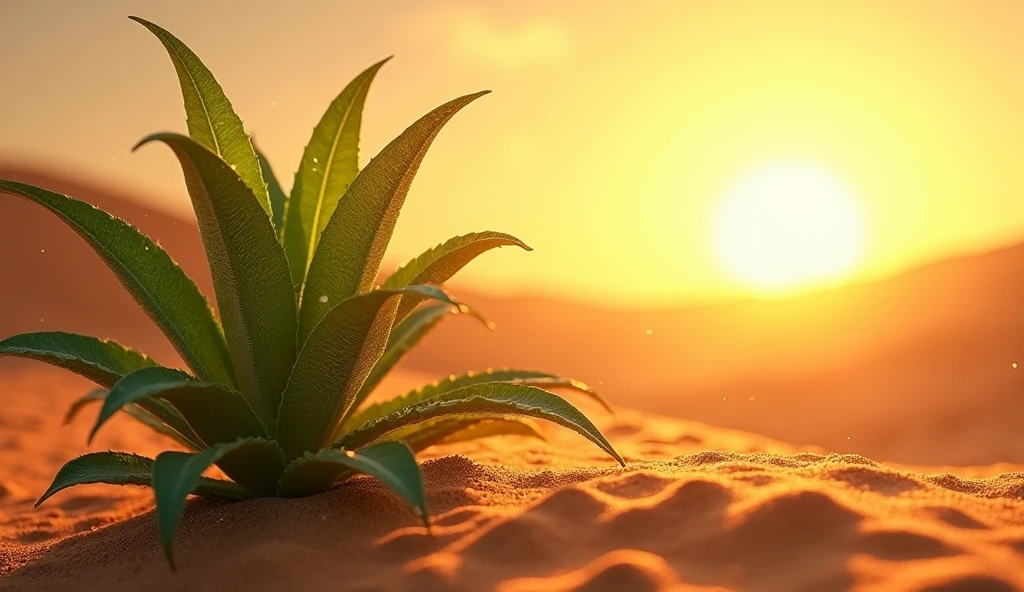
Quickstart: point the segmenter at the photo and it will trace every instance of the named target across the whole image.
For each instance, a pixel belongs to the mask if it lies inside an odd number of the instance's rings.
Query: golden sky
[[[729,189],[763,167],[792,161],[826,173],[844,185],[863,216],[863,255],[855,270],[839,280],[882,276],[936,257],[1011,243],[1024,235],[1024,3],[1010,0],[980,2],[719,2],[303,2],[298,10],[283,2],[73,2],[50,0],[0,6],[0,75],[6,84],[0,108],[0,159],[44,165],[126,185],[167,209],[189,212],[180,171],[169,151],[149,147],[131,155],[130,146],[152,131],[185,129],[176,77],[161,45],[126,15],[137,14],[171,30],[193,48],[213,71],[287,186],[314,124],[332,98],[363,68],[394,53],[373,84],[364,121],[363,162],[417,117],[449,98],[481,89],[495,91],[458,115],[434,144],[412,189],[392,245],[392,260],[406,259],[452,235],[487,229],[515,233],[537,250],[530,254],[509,250],[484,257],[464,272],[467,281],[489,290],[542,293],[619,305],[705,301],[748,294],[751,290],[728,275],[714,249],[713,221]]]

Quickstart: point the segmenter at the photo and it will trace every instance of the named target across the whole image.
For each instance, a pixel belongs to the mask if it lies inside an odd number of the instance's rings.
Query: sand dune
[[[507,364],[552,367],[599,386],[615,402],[652,412],[767,434],[781,439],[900,462],[972,464],[1010,460],[1024,463],[1024,441],[1019,437],[1015,419],[1024,415],[1024,370],[1011,367],[1016,360],[1024,368],[1024,317],[1019,311],[1024,292],[1024,245],[993,252],[939,262],[887,280],[777,301],[748,301],[684,309],[612,310],[535,298],[501,298],[456,291],[494,319],[499,329],[491,336],[469,323],[447,323],[411,356],[406,367],[445,374],[470,368]]]
[[[630,464],[620,469],[573,433],[551,429],[550,444],[510,437],[432,449],[424,465],[434,532],[430,536],[401,501],[371,480],[359,479],[325,495],[297,500],[265,499],[226,506],[197,500],[189,505],[176,547],[181,570],[172,576],[161,558],[149,490],[98,486],[70,489],[33,512],[32,501],[64,459],[84,451],[85,422],[62,431],[56,412],[87,383],[53,370],[5,371],[2,386],[11,403],[0,410],[4,441],[0,453],[0,590],[256,590],[354,589],[361,590],[700,590],[801,591],[862,590],[999,592],[1024,589],[1024,473],[1006,473],[977,479],[891,468],[855,455],[819,455],[759,436],[633,412],[598,420]],[[94,448],[129,448],[152,454],[167,444],[120,420]]]

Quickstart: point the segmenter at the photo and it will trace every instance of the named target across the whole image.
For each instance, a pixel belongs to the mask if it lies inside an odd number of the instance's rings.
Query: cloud
[[[453,11],[434,15],[431,31],[443,35],[443,41],[451,55],[457,59],[503,70],[517,70],[562,63],[571,57],[574,43],[571,33],[565,26],[554,20],[546,18],[535,18],[509,23],[494,17],[477,12],[461,11]]]

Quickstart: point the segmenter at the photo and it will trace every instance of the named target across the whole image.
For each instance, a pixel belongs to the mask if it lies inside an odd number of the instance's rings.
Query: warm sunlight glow
[[[718,258],[727,271],[737,279],[762,291],[775,292],[840,279],[849,274],[861,255],[864,235],[863,220],[851,192],[838,180],[824,170],[809,165],[788,163],[769,166],[750,173],[732,187],[719,207],[714,230],[714,244]]]

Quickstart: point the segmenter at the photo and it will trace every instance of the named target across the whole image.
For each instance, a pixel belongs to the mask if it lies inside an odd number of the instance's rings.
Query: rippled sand
[[[31,504],[63,461],[83,452],[87,419],[66,429],[59,424],[64,404],[88,387],[82,380],[34,365],[16,364],[0,367],[4,404],[0,409],[0,590],[293,590],[307,589],[424,590],[745,590],[764,591],[893,590],[945,592],[1024,590],[1024,476],[1012,465],[946,470],[887,467],[858,456],[820,454],[754,435],[626,411],[611,419],[592,413],[630,464],[621,469],[581,438],[552,426],[549,443],[510,437],[433,449],[424,463],[433,527],[429,534],[401,502],[370,479],[357,479],[328,494],[297,500],[260,500],[226,506],[199,500],[190,503],[176,545],[180,571],[172,576],[159,548],[148,489],[88,486],[62,493],[34,511]],[[104,432],[93,449],[116,448],[153,455],[169,444],[126,421],[119,421]]]

